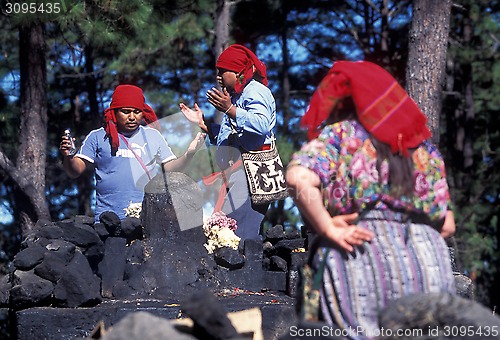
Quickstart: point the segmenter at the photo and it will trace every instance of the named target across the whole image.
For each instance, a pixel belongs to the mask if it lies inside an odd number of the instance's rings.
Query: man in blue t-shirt
[[[105,112],[105,126],[90,132],[86,137],[80,149],[74,156],[70,155],[71,141],[64,135],[60,145],[60,150],[64,157],[63,164],[65,171],[70,178],[77,178],[88,168],[93,166],[96,180],[96,199],[95,218],[97,222],[100,214],[106,211],[114,211],[121,219],[125,218],[125,209],[132,203],[140,203],[143,199],[145,185],[156,175],[162,171],[180,171],[185,167],[199,147],[203,144],[204,134],[198,133],[188,147],[187,151],[180,158],[174,155],[166,141],[157,129],[159,127],[156,115],[151,107],[145,103],[143,92],[140,88],[132,85],[119,85],[114,91],[110,106]],[[142,123],[151,124],[143,127]]]

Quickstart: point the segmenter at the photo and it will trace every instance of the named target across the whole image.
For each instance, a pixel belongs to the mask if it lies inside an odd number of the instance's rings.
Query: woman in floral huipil
[[[368,338],[378,331],[377,313],[390,301],[409,294],[433,292],[455,292],[450,258],[444,238],[453,235],[455,228],[442,157],[436,148],[426,140],[430,137],[425,116],[390,74],[374,63],[338,61],[319,86],[302,121],[309,130],[310,141],[294,154],[287,171],[287,180],[297,205],[305,219],[320,237],[312,250],[310,265],[316,272],[324,267],[320,292],[319,313],[321,320],[344,329],[351,338]],[[349,119],[340,119],[339,114],[353,113]]]

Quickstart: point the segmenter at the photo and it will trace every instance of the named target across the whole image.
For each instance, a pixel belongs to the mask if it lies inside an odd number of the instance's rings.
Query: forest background
[[[148,102],[155,110],[166,129],[165,136],[176,152],[185,148],[185,135],[191,133],[185,120],[179,119],[178,102],[192,104],[197,101],[214,120],[220,115],[207,105],[204,93],[215,85],[215,60],[225,46],[238,42],[252,49],[267,64],[270,87],[277,100],[278,125],[276,131],[279,150],[285,164],[306,139],[299,123],[313,91],[335,60],[370,60],[383,66],[402,83],[428,116],[434,139],[444,156],[457,224],[457,234],[451,241],[459,269],[474,280],[477,300],[493,309],[500,304],[500,255],[499,205],[500,149],[499,113],[500,93],[500,27],[499,1],[467,0],[403,0],[399,1],[379,0],[122,0],[63,0],[20,2],[1,0],[0,41],[0,270],[5,273],[23,238],[39,219],[59,220],[77,214],[92,214],[93,179],[90,173],[76,180],[68,179],[62,168],[58,147],[62,131],[70,126],[79,142],[91,130],[101,126],[103,110],[107,107],[113,90],[119,83],[133,83],[143,88]],[[282,224],[287,227],[299,227],[302,222],[292,201],[275,202],[266,219],[266,225]],[[210,152],[199,152],[199,164],[209,164]],[[199,179],[201,171],[195,166],[190,175]],[[34,2],[35,7],[23,6]]]

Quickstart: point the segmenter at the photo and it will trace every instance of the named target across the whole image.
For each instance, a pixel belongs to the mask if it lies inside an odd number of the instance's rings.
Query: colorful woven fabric
[[[332,248],[320,247],[312,263],[313,268],[318,268],[324,255],[328,249],[326,265],[323,276],[323,283],[320,293],[320,318],[328,324],[337,325],[346,331],[352,339],[369,339],[378,332],[378,313],[391,301],[410,294],[445,292],[455,293],[455,284],[448,249],[443,239],[436,230],[427,225],[410,223],[405,223],[405,215],[386,210],[369,212],[358,224],[374,232],[375,237],[371,242],[356,248],[355,254],[347,254]]]

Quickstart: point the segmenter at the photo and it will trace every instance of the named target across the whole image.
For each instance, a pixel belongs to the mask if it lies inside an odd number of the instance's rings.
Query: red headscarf
[[[118,149],[119,143],[118,133],[116,125],[116,118],[114,109],[129,107],[139,109],[143,111],[143,118],[146,123],[151,125],[155,128],[159,130],[160,126],[159,127],[158,119],[154,111],[150,106],[146,104],[143,92],[139,87],[132,85],[118,85],[116,88],[112,96],[112,101],[109,108],[105,110],[104,114],[105,120],[105,127],[106,133],[110,139],[113,153]]]
[[[237,74],[243,78],[238,78],[237,84],[235,86],[235,92],[238,94],[242,92],[245,86],[252,78],[254,74],[252,66],[255,66],[256,72],[262,79],[256,79],[267,86],[268,82],[267,78],[266,67],[257,57],[253,52],[244,46],[236,44],[233,44],[223,51],[216,62],[216,68],[224,69],[239,73]]]
[[[327,119],[341,99],[351,96],[356,107],[357,116],[361,124],[377,139],[391,146],[393,154],[397,152],[408,157],[408,148],[414,148],[432,135],[426,125],[427,119],[417,105],[391,75],[381,67],[373,63],[365,61],[354,62],[346,61],[336,61],[313,95],[308,109],[301,121],[301,125],[308,128],[309,140],[319,136],[321,124]]]

